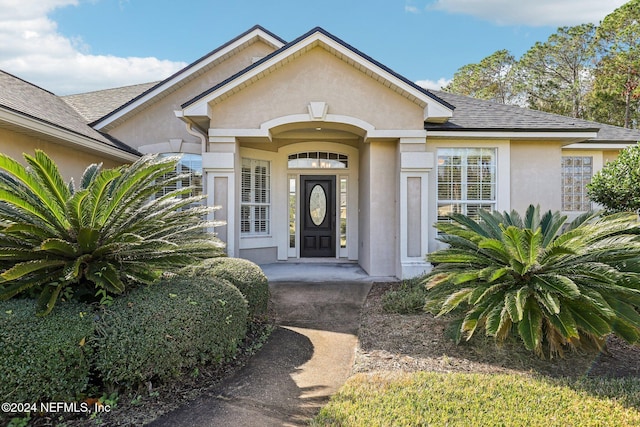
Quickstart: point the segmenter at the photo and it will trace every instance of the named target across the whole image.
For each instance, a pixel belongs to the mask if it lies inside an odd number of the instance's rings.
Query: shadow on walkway
[[[330,396],[343,384],[350,374],[356,347],[360,309],[372,284],[362,282],[340,283],[278,283],[270,284],[273,306],[277,314],[277,326],[269,340],[244,368],[206,395],[162,417],[150,424],[155,427],[194,426],[290,426],[305,425],[328,400]]]

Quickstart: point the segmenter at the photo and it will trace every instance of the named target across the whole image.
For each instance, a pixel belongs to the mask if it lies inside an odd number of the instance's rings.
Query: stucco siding
[[[328,103],[328,113],[346,115],[364,120],[380,129],[422,129],[423,121],[423,108],[403,97],[320,47],[316,47],[302,56],[295,59],[215,105],[212,109],[211,127],[224,129],[235,128],[257,129],[261,124],[274,118],[295,114],[306,113],[310,101],[322,101]]]
[[[560,143],[552,142],[512,142],[511,147],[511,208],[523,213],[530,204],[539,205],[544,210],[561,210],[561,163],[562,151]]]
[[[112,159],[103,157],[96,153],[90,153],[34,137],[26,134],[14,132],[6,129],[0,128],[0,152],[1,152],[25,164],[23,153],[33,155],[36,149],[42,150],[55,161],[64,179],[68,181],[72,177],[77,180],[81,177],[87,166],[94,163],[103,163],[103,168],[111,168],[123,164]]]
[[[265,56],[272,52],[273,48],[262,42],[256,42],[220,63],[210,70],[137,114],[124,123],[108,132],[113,136],[120,139],[135,148],[145,145],[165,142],[171,139],[182,139],[186,142],[199,143],[198,139],[186,132],[185,123],[175,117],[174,111],[179,110],[182,104],[226,79],[241,70],[251,65],[252,58]]]
[[[397,238],[399,225],[398,212],[398,195],[397,144],[382,142],[375,142],[370,144],[370,205],[364,205],[364,209],[369,209],[370,221],[370,253],[371,265],[369,274],[373,276],[396,276],[398,272],[398,245]]]
[[[359,219],[359,239],[358,243],[359,247],[359,256],[358,258],[360,266],[366,271],[370,273],[372,265],[371,262],[371,252],[370,248],[371,242],[371,209],[368,209],[371,202],[371,183],[369,177],[371,173],[370,162],[371,153],[370,144],[360,143],[359,184],[359,204],[360,208]]]
[[[618,156],[620,152],[619,150],[611,150],[609,151],[603,151],[603,164],[606,165],[607,163],[617,159]]]

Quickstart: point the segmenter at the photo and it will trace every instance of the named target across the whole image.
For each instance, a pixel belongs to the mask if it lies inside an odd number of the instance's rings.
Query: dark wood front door
[[[335,257],[336,246],[335,233],[336,214],[335,199],[335,190],[336,180],[335,176],[326,176],[301,176],[301,216],[302,224],[300,237],[301,241],[301,257]]]

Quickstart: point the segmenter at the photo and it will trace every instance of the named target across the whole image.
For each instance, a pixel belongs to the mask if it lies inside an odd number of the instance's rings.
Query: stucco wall
[[[36,149],[41,149],[50,157],[55,161],[63,177],[67,181],[72,177],[77,180],[81,177],[86,167],[93,163],[103,163],[103,167],[110,168],[120,165],[124,163],[76,149],[67,147],[27,135],[0,128],[0,152],[6,154],[15,159],[25,163],[23,153],[33,155]]]
[[[359,239],[358,243],[359,247],[359,254],[358,258],[360,266],[367,272],[370,273],[372,265],[371,260],[371,235],[370,231],[371,217],[371,210],[365,207],[370,206],[371,194],[371,183],[369,178],[371,174],[370,161],[371,153],[370,144],[361,143],[359,153],[360,153],[359,172],[359,204],[360,208],[359,213]]]
[[[316,47],[230,97],[213,106],[212,128],[259,128],[260,124],[271,119],[292,114],[308,113],[307,107],[310,101],[325,101],[328,105],[328,113],[352,116],[367,121],[379,129],[422,129],[423,117],[423,109],[352,66],[344,62],[320,47]]]
[[[369,194],[370,204],[360,205],[365,209],[369,209],[370,221],[369,229],[363,231],[370,234],[370,260],[371,264],[368,273],[373,276],[396,276],[399,272],[397,271],[399,258],[397,237],[399,225],[398,216],[398,200],[399,194],[397,162],[397,143],[383,142],[372,142],[370,146],[370,161],[368,178],[370,182]]]
[[[180,105],[212,87],[234,74],[250,65],[253,57],[260,57],[265,56],[272,52],[273,48],[262,42],[256,42],[245,49],[228,58],[206,73],[201,75],[196,79],[181,87],[177,90],[134,116],[124,123],[109,132],[113,136],[136,148],[144,145],[165,142],[171,139],[182,139],[186,142],[200,143],[198,139],[186,132],[184,123],[175,117],[174,111],[180,109]]]
[[[618,156],[620,152],[619,150],[613,150],[611,151],[603,151],[603,165],[605,165],[609,162],[615,160]]]
[[[542,210],[561,210],[561,160],[562,152],[560,143],[554,142],[512,142],[510,151],[511,155],[511,208],[523,213],[530,204],[539,204]]]

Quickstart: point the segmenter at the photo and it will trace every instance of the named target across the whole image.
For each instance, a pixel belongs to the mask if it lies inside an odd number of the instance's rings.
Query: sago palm
[[[481,212],[479,221],[457,214],[451,215],[451,222],[435,225],[442,234],[438,239],[447,244],[447,248],[431,253],[426,258],[436,266],[425,281],[429,290],[425,309],[440,315],[456,311],[461,314],[458,340],[464,336],[468,339],[479,329],[484,328],[486,334],[502,341],[515,330],[527,348],[543,356],[545,347],[551,355],[562,355],[565,347],[602,347],[606,336],[613,332],[632,344],[640,339],[640,247],[637,216],[633,214],[602,216],[595,214],[583,215],[567,225],[565,216],[549,211],[540,216],[539,207],[529,206],[524,219],[516,213]]]
[[[102,169],[100,165],[92,165],[85,171],[77,189],[72,181],[66,185],[55,164],[43,151],[36,151],[34,156],[24,155],[28,168],[6,155],[0,153],[0,299],[7,299],[26,291],[39,293],[37,314],[44,315],[50,312],[62,291],[68,288],[75,292],[120,294],[131,284],[149,284],[155,282],[164,271],[182,267],[196,260],[218,255],[223,244],[205,229],[217,224],[203,220],[210,208],[192,205],[202,197],[188,197],[189,187],[176,190],[159,197],[154,197],[162,188],[184,177],[173,174],[178,157],[145,156],[131,165],[112,169]]]

